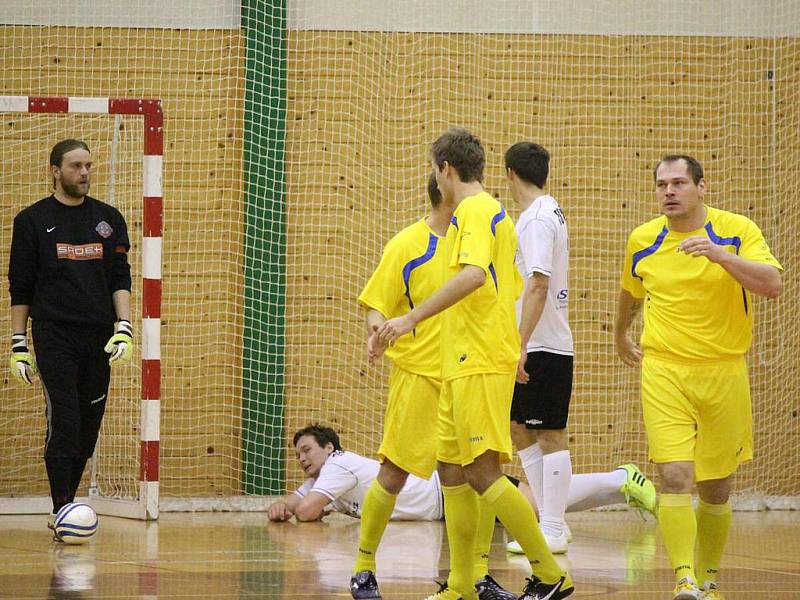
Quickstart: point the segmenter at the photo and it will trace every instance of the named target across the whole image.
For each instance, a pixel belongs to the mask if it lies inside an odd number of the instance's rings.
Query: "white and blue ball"
[[[81,544],[85,543],[95,535],[98,525],[98,520],[95,511],[87,504],[78,502],[66,504],[57,512],[54,523],[55,533],[63,543],[72,544]]]

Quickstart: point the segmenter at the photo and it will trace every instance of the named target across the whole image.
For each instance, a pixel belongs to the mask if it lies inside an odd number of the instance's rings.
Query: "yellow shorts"
[[[642,397],[644,421],[648,438],[650,460],[656,463],[683,461],[694,461],[696,481],[726,478],[735,472],[741,462],[753,459],[752,410],[747,367],[743,357],[727,361],[687,364],[645,357],[642,364]]]
[[[386,458],[405,471],[423,479],[430,478],[436,467],[437,412],[441,385],[440,380],[416,374],[394,365],[390,371],[388,400],[385,413],[382,443],[378,451],[378,457],[381,462]]]
[[[501,462],[509,462],[513,456],[510,434],[510,412],[515,380],[515,373],[504,374],[489,373],[467,376],[443,382],[439,405],[437,460],[451,464],[468,465],[489,449],[499,453]]]

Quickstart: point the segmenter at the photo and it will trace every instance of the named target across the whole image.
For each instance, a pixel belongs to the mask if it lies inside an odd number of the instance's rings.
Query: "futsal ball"
[[[61,541],[68,544],[83,544],[93,537],[96,532],[98,524],[97,516],[94,510],[88,504],[82,503],[69,503],[61,508],[56,514],[54,526],[55,532]]]

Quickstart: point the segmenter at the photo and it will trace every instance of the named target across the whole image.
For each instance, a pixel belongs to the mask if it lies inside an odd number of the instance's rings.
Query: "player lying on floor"
[[[307,478],[299,488],[273,503],[268,512],[270,521],[285,521],[295,517],[299,521],[316,521],[332,510],[360,519],[360,510],[366,492],[379,470],[379,461],[343,450],[337,432],[331,428],[314,423],[296,432],[293,441],[298,461]],[[655,491],[652,483],[632,464],[621,466],[610,472],[573,475],[567,503],[567,512],[581,511],[596,507],[627,502],[632,506],[645,509],[652,513],[655,509]],[[426,480],[411,476],[400,493],[391,520],[441,520],[443,516],[442,492],[438,476],[435,472],[432,477]],[[509,476],[534,506],[532,494],[527,484]]]

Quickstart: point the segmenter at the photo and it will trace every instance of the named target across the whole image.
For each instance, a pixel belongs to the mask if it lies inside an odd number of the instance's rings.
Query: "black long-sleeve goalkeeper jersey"
[[[131,290],[130,266],[127,259],[127,252],[130,247],[126,223],[120,212],[111,206],[88,196],[77,206],[67,206],[51,195],[22,210],[14,219],[9,271],[11,305],[31,305],[31,319],[90,325],[107,325],[117,320],[111,296],[116,290]]]

